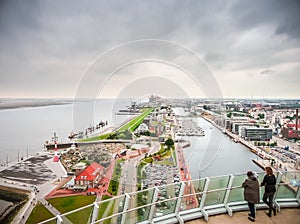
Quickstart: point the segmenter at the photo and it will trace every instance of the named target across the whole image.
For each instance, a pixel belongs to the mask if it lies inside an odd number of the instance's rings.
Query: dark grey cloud
[[[2,0],[0,4],[0,96],[17,96],[25,92],[29,96],[73,96],[81,76],[91,61],[100,54],[121,43],[146,38],[164,39],[176,42],[193,50],[201,56],[215,70],[217,79],[226,80],[224,76],[229,73],[238,71],[242,74],[258,74],[266,68],[276,68],[282,75],[285,71],[292,81],[296,74],[300,57],[300,34],[299,15],[300,7],[299,1],[283,1],[275,0],[261,1],[257,0],[253,1],[150,1],[75,1],[68,0],[60,1],[16,1]],[[230,83],[225,82],[220,84],[224,86],[224,91],[230,91]],[[102,67],[98,75],[105,75],[106,68]],[[279,83],[285,83],[284,74]],[[134,49],[127,54],[135,54]],[[144,48],[135,51],[148,51]],[[168,54],[167,51],[160,54]],[[278,70],[280,66],[284,69]]]
[[[300,28],[299,24],[300,18],[300,2],[296,0],[290,0],[284,1],[276,0],[272,0],[262,1],[256,0],[254,1],[239,1],[232,5],[230,10],[233,15],[231,22],[240,29],[244,29],[245,30],[253,28],[257,26],[266,25],[271,25],[275,26],[275,30],[274,34],[277,35],[285,34],[291,37],[298,39],[300,38]]]

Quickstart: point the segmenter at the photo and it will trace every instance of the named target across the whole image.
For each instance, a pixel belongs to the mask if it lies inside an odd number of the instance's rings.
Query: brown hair
[[[273,171],[271,167],[265,167],[265,170],[268,175],[272,175],[273,173]]]
[[[253,172],[252,171],[248,171],[247,174],[248,177],[253,176]]]

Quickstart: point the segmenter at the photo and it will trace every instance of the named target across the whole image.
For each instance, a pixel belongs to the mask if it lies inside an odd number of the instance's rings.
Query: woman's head
[[[265,167],[265,170],[268,175],[272,175],[273,173],[273,171],[271,167]]]
[[[248,177],[253,176],[253,172],[252,171],[248,171],[247,174]]]

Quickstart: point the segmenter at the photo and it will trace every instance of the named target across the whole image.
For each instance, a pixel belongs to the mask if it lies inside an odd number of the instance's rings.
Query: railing
[[[210,215],[227,213],[231,216],[236,211],[248,210],[247,202],[244,201],[242,184],[247,176],[243,174],[231,175],[207,178],[176,183],[163,186],[159,186],[136,192],[129,193],[106,200],[98,202],[92,204],[55,217],[40,223],[71,223],[71,220],[77,220],[72,223],[82,223],[82,220],[74,218],[87,211],[89,215],[88,223],[118,223],[122,224],[127,223],[139,223],[143,224],[152,223],[182,223],[186,221],[199,218],[203,218],[208,221]],[[300,187],[291,185],[290,180],[296,179],[300,179],[300,172],[287,172],[284,174],[277,172],[277,190],[274,199],[274,203],[278,210],[287,207],[300,207]],[[256,206],[257,209],[266,208],[266,206],[262,201]],[[258,179],[261,182],[265,173],[260,173]],[[263,190],[262,188],[260,192],[262,199]]]

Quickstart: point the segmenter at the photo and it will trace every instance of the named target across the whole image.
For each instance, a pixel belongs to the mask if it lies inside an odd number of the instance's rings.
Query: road
[[[123,167],[122,171],[124,172],[123,178],[122,189],[124,185],[124,193],[128,193],[132,192],[137,191],[137,186],[136,188],[137,180],[137,167],[138,161],[144,156],[141,156],[127,160]],[[127,215],[126,220],[130,220],[131,223],[136,223],[137,221],[137,216],[136,212],[132,212],[128,214]],[[130,201],[129,205],[129,209],[131,208],[135,208],[137,203],[136,198],[131,198]]]
[[[141,156],[125,160],[123,165],[122,166],[121,177],[118,191],[118,195],[124,195],[125,193],[129,193],[137,191],[137,186],[136,188],[137,180],[137,166],[140,159],[144,157],[144,155],[141,155]],[[126,221],[130,220],[130,223],[136,223],[137,221],[137,215],[135,210],[134,212],[128,213],[126,217]],[[121,209],[123,210],[123,208],[124,207],[120,208],[118,207],[124,206],[124,200],[122,201],[117,201],[114,206],[115,206],[113,214],[115,214]],[[137,203],[135,198],[131,198],[130,201],[129,205],[129,209],[131,208],[135,208]],[[116,220],[113,220],[114,223],[116,223]]]

